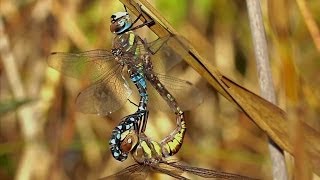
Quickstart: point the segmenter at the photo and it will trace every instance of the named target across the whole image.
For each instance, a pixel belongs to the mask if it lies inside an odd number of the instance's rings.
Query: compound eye
[[[131,148],[132,150],[133,143],[132,145],[132,140],[133,139],[129,138],[127,139],[125,140],[127,141],[122,142],[120,148],[121,146],[121,150],[126,153],[130,152]]]
[[[120,149],[124,152],[127,153],[129,152],[134,148],[138,141],[138,137],[137,136],[134,132],[130,132],[122,141],[120,145]]]
[[[125,24],[125,20],[123,19],[122,19],[118,21],[118,25],[123,26]]]

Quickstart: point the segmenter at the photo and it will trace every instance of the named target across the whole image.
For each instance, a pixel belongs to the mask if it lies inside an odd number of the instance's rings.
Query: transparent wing
[[[169,76],[166,75],[156,74],[158,76],[159,80],[162,84],[170,93],[176,100],[180,108],[184,111],[191,110],[195,108],[200,105],[203,101],[204,97],[200,90],[191,83],[188,81],[183,80]],[[158,110],[165,111],[165,112],[172,111],[167,103],[164,98],[158,92],[153,86],[153,83],[152,83],[148,81],[147,83],[148,101],[148,107],[152,109]],[[134,93],[134,102],[138,102],[139,98],[140,98],[138,93]],[[134,86],[132,82],[130,82],[130,87]]]
[[[113,175],[102,178],[99,180],[125,180],[123,179],[132,180],[139,180],[146,179],[146,178],[148,174],[144,169],[146,167],[138,164],[134,164],[130,166],[129,166]]]
[[[49,66],[69,76],[80,79],[85,78],[91,81],[95,81],[99,79],[104,73],[108,71],[115,66],[118,65],[111,53],[111,52],[107,50],[98,49],[79,53],[54,52],[48,57],[47,62]]]
[[[182,59],[178,54],[174,52],[174,50],[170,48],[167,44],[167,42],[171,39],[171,35],[163,37],[160,37],[157,39],[148,43],[143,44],[139,43],[136,48],[136,52],[140,54],[151,53],[152,58],[151,58],[155,71],[158,72],[164,73],[168,71],[182,60]]]
[[[147,52],[146,48],[152,52],[151,59],[154,67],[154,71],[157,72],[165,73],[178,63],[183,58],[179,55],[171,48],[169,47],[167,43],[173,40],[175,40],[172,35],[159,38],[158,39],[149,43],[143,44],[139,44],[137,47],[137,51],[143,54]],[[160,74],[156,74],[160,81],[176,100],[182,110],[190,110],[196,107],[203,102],[203,96],[201,92],[193,85],[189,82],[172,77]],[[151,88],[151,84],[149,82],[148,91],[150,98],[150,108],[155,107],[163,111],[170,111],[169,107],[165,101],[157,92],[154,88]]]
[[[161,48],[163,46],[164,46],[169,39],[170,38],[170,34],[169,36],[161,37],[160,37],[157,39],[153,41],[149,42],[145,42],[145,44],[144,44],[140,42],[139,43],[138,45],[137,43],[136,51],[140,53],[141,54],[143,54],[147,52],[147,51],[152,54],[156,54]]]
[[[177,168],[170,166],[167,165],[162,163],[158,163],[160,164],[156,164],[154,165],[150,164],[150,167],[152,171],[162,173],[168,175],[177,179],[183,180],[187,180],[189,178],[186,178],[180,175],[184,172],[182,171],[178,168]]]
[[[76,100],[76,106],[78,111],[85,113],[92,114],[107,115],[121,108],[131,94],[132,92],[128,86],[126,81],[121,77],[121,73],[122,69],[120,66],[114,66],[110,71],[103,75],[102,74],[103,78],[102,78],[79,93],[79,94]]]
[[[98,49],[79,53],[74,53],[54,52],[49,56],[48,61],[49,66],[69,76],[82,79],[87,79],[94,83],[80,93],[77,98],[76,101],[77,110],[84,113],[95,114],[101,114],[106,115],[119,109],[126,102],[127,98],[131,95],[131,91],[126,82],[121,76],[122,67],[115,61],[113,56],[110,51]]]
[[[224,179],[243,180],[253,180],[253,178],[248,177],[236,174],[228,173],[214,170],[202,168],[197,167],[193,167],[188,165],[176,162],[163,162],[168,165],[182,170],[193,174],[199,176],[206,178],[215,178]]]
[[[193,85],[193,84],[188,81],[183,80],[169,76],[164,75],[160,74],[156,74],[159,79],[159,80],[163,85],[170,93],[176,100],[178,104],[182,110],[190,110],[195,108],[200,105],[203,101],[203,95],[200,90]],[[156,88],[151,88],[151,82],[148,89],[148,93],[150,94],[149,107],[151,108],[155,107],[158,109],[165,111],[170,111],[169,107],[164,99],[155,89]]]

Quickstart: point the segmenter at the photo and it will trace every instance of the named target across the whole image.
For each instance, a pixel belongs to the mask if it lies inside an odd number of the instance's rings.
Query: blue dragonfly
[[[76,100],[76,104],[77,110],[85,113],[92,114],[107,115],[120,109],[132,94],[132,86],[130,81],[139,88],[145,88],[149,82],[158,92],[159,84],[167,89],[177,100],[181,104],[181,108],[185,110],[191,109],[199,105],[202,101],[201,93],[190,83],[186,81],[153,72],[153,66],[164,63],[164,59],[161,59],[162,55],[168,53],[163,51],[167,50],[166,43],[170,37],[163,37],[151,42],[147,43],[139,36],[134,33],[135,30],[144,26],[150,26],[154,22],[145,20],[142,24],[135,26],[141,14],[132,23],[128,12],[117,12],[111,16],[111,22],[110,29],[112,33],[116,35],[113,41],[112,50],[103,49],[99,49],[77,53],[55,52],[51,53],[48,59],[49,66],[69,76],[81,79],[88,79],[92,84],[88,87],[80,92]],[[140,104],[146,104],[148,100],[148,94],[141,95]],[[155,93],[149,93],[150,94],[158,94],[167,99],[167,94]],[[160,98],[155,96],[155,105]],[[155,76],[158,81],[153,81]],[[143,106],[139,105],[140,109]]]

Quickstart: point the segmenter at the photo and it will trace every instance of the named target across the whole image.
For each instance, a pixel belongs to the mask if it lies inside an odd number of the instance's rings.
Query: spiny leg
[[[130,28],[130,30],[135,30],[140,28],[144,26],[146,26],[150,27],[155,24],[154,20],[147,14],[145,12],[145,16],[146,14],[150,20],[149,22],[146,17],[145,17],[143,13],[142,6],[139,4],[137,2],[135,6],[130,0],[130,4],[131,4],[136,8],[139,13],[138,17],[136,18],[132,24],[135,25],[133,24],[137,23],[140,18],[143,17],[144,21],[143,23],[134,27]]]
[[[127,100],[132,104],[137,107],[139,107],[139,105],[138,105],[129,99]]]

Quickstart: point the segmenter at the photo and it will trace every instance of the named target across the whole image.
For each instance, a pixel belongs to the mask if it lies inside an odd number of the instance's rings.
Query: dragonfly
[[[193,86],[190,82],[156,73],[153,70],[154,64],[160,64],[164,62],[158,58],[151,58],[151,56],[157,57],[156,55],[165,44],[169,37],[162,37],[148,43],[144,42],[141,37],[135,34],[133,30],[146,26],[152,25],[152,21],[146,21],[139,25],[134,26],[140,17],[140,14],[134,22],[131,22],[128,12],[117,12],[111,16],[111,22],[110,29],[112,33],[116,35],[113,41],[112,49],[98,49],[78,53],[56,52],[52,52],[47,61],[49,66],[71,77],[88,80],[91,84],[79,93],[76,100],[76,107],[78,111],[89,114],[108,115],[113,112],[119,110],[129,98],[132,93],[132,85],[129,84],[130,81],[140,88],[146,89],[147,83],[150,83],[157,91],[162,90],[155,87],[165,87],[171,92],[182,105],[182,109],[186,110],[191,109],[198,105],[202,102],[202,98],[198,89]],[[148,93],[140,94],[140,104],[146,104],[148,100]],[[166,98],[166,94],[157,93]],[[194,96],[190,96],[191,92]],[[156,77],[158,81],[153,78]],[[149,56],[147,59],[145,56]]]
[[[121,149],[126,154],[131,153],[132,156],[136,163],[127,167],[124,169],[112,175],[102,178],[103,180],[120,179],[146,179],[150,172],[161,173],[168,175],[177,179],[189,179],[181,175],[184,171],[200,177],[207,178],[231,179],[238,180],[252,180],[255,178],[252,178],[236,174],[218,171],[214,170],[191,166],[180,162],[167,160],[171,156],[166,150],[179,148],[181,145],[185,134],[186,128],[185,122],[182,115],[175,130],[172,133],[159,143],[147,137],[144,133],[146,122],[140,121],[134,121],[133,118],[141,118],[141,116],[129,115],[122,120],[117,128],[123,129],[120,140],[116,142],[110,142],[110,147]],[[134,126],[135,122],[140,122],[139,125],[143,128]],[[170,139],[173,141],[166,141]]]
[[[162,60],[155,58],[159,50],[165,47],[165,44],[170,37],[163,37],[151,42],[147,43],[133,31],[144,26],[149,26],[153,24],[152,20],[150,21],[145,20],[142,24],[135,26],[142,13],[132,23],[127,11],[125,12],[118,12],[112,15],[110,29],[112,33],[116,35],[113,41],[112,49],[108,50],[100,49],[77,53],[53,52],[48,59],[48,64],[55,69],[71,77],[80,78],[87,77],[93,84],[80,92],[76,100],[76,106],[79,111],[92,114],[107,115],[121,108],[131,95],[132,91],[126,77],[129,76],[130,81],[135,85],[138,90],[140,98],[138,109],[134,114],[130,115],[131,119],[127,118],[127,124],[137,127],[138,121],[146,121],[148,113],[146,109],[149,98],[147,88],[147,83],[149,83],[157,93],[152,94],[158,94],[166,101],[170,108],[176,115],[177,122],[183,115],[183,110],[191,109],[199,105],[202,101],[201,93],[190,82],[167,76],[155,73],[153,64]],[[118,141],[123,129],[116,128],[110,142]],[[121,152],[113,148],[112,153],[115,158],[121,161],[125,160],[127,156],[121,156]],[[174,154],[180,149],[169,149],[168,147],[167,151],[170,155]],[[152,107],[160,107],[153,104]],[[167,139],[167,143],[173,140]],[[179,102],[179,107],[176,102]]]

